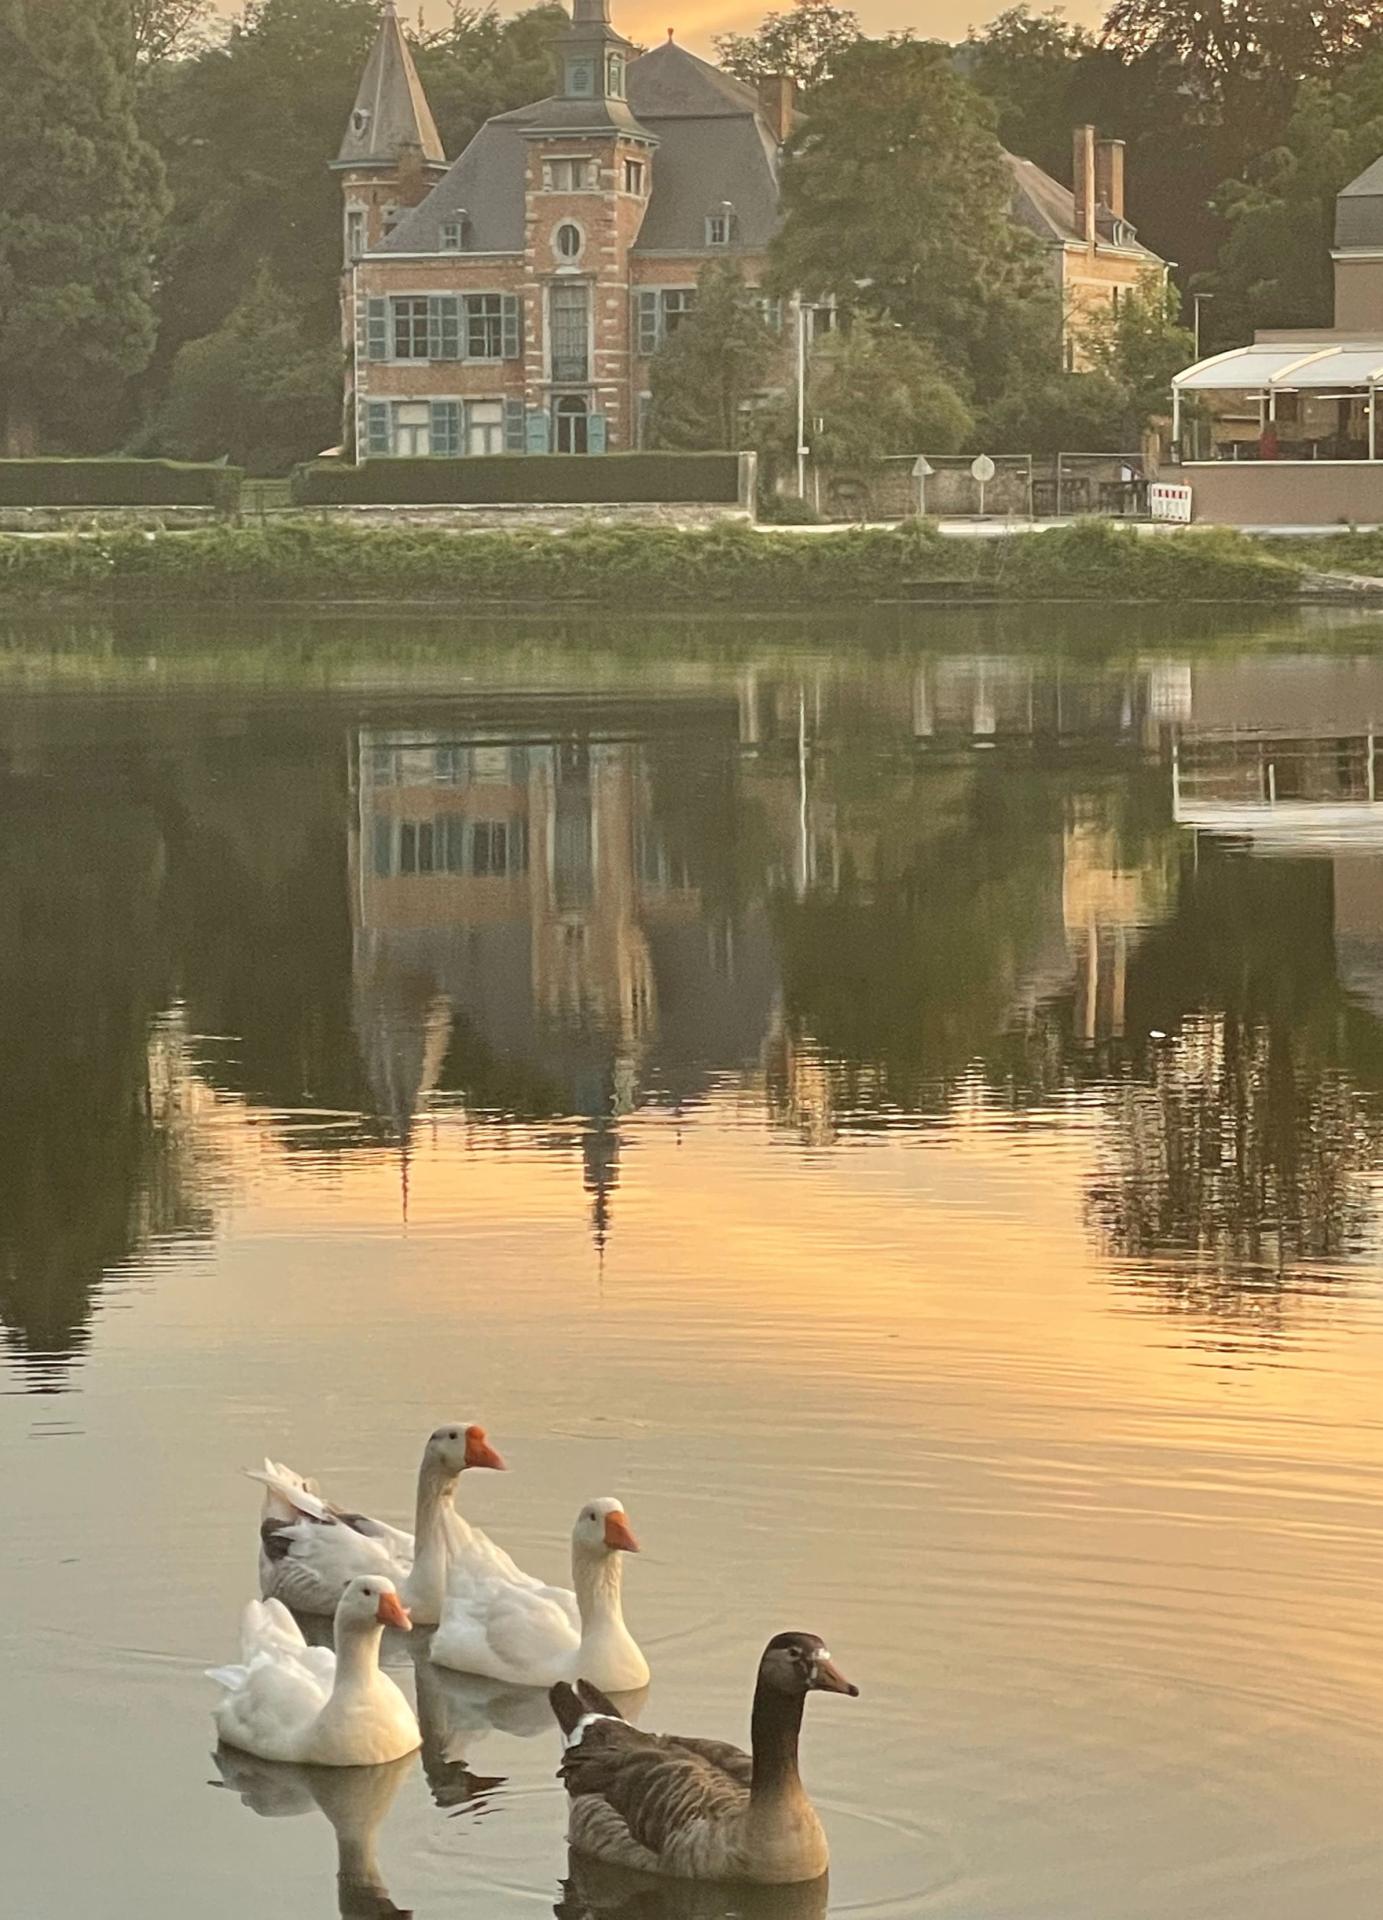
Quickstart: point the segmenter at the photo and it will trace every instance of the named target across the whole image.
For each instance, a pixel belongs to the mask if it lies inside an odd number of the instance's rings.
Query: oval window
[[[578,226],[569,222],[564,222],[557,229],[555,235],[555,249],[562,258],[569,260],[575,259],[582,252],[583,238]]]

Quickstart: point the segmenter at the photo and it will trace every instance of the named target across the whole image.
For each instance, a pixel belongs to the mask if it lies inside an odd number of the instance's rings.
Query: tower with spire
[[[393,1],[385,0],[377,34],[363,71],[354,104],[333,168],[340,178],[344,203],[343,249],[346,266],[380,244],[394,228],[402,214],[421,203],[447,171],[445,153]]]

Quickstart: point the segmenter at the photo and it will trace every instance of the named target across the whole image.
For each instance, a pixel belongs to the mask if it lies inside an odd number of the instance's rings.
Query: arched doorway
[[[554,406],[556,451],[561,453],[585,454],[588,450],[588,403],[584,397],[568,395],[557,399]]]

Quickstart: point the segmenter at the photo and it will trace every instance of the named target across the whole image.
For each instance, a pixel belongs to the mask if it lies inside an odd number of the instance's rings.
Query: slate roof
[[[1382,157],[1342,189],[1336,200],[1335,245],[1339,248],[1368,248],[1383,247],[1383,159]]]
[[[404,146],[420,146],[425,161],[444,164],[444,150],[392,0],[388,0],[382,12],[380,28],[364,69],[354,107],[335,164],[339,166],[393,165]]]
[[[1048,242],[1084,241],[1084,231],[1077,219],[1074,194],[1031,161],[1012,154],[1006,154],[1013,178],[1012,212],[1016,220],[1039,238]],[[1113,244],[1112,222],[1109,214],[1097,215],[1097,237],[1107,244]],[[1149,261],[1161,264],[1157,256],[1134,237],[1119,241],[1120,247],[1145,255]]]
[[[706,252],[705,219],[727,199],[736,210],[738,249],[759,250],[766,246],[778,222],[777,150],[752,89],[670,42],[630,62],[626,72],[628,129],[656,140],[651,193],[635,251]],[[422,205],[403,218],[378,250],[384,254],[440,251],[441,226],[463,208],[469,220],[469,252],[521,252],[524,244],[525,136],[554,127],[596,131],[597,116],[618,111],[625,103],[585,103],[553,97],[488,120]]]

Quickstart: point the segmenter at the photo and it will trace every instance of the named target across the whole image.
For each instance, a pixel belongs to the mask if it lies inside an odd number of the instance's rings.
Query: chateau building
[[[780,157],[793,120],[793,85],[777,76],[752,89],[672,41],[640,54],[611,25],[608,0],[573,0],[572,21],[556,42],[557,93],[489,120],[449,166],[392,0],[388,1],[336,162],[344,200],[343,328],[348,355],[347,425],[358,457],[625,450],[642,444],[652,355],[694,306],[698,277],[709,261],[731,260],[749,286],[760,285],[778,216]],[[1137,243],[1123,213],[1122,146],[1078,130],[1076,192],[1061,187],[1029,162],[1014,160],[1014,216],[1047,243],[1075,337],[1079,316],[1163,265]],[[783,337],[782,386],[790,384],[797,348],[794,310],[765,297],[764,317]],[[834,317],[828,306],[805,312],[807,336]]]

